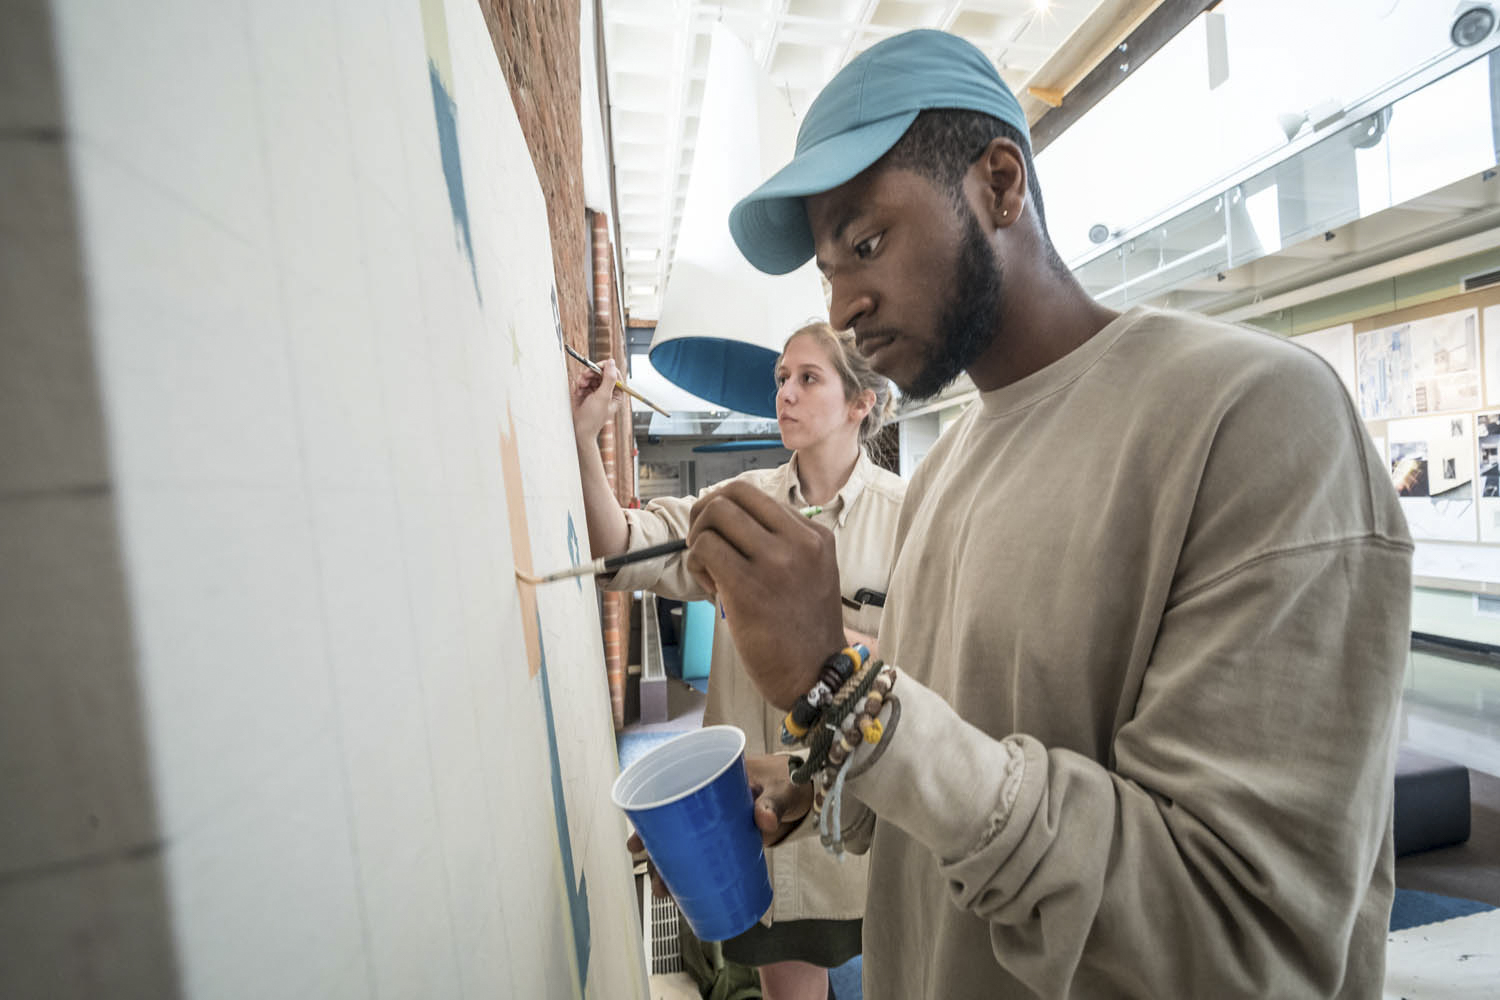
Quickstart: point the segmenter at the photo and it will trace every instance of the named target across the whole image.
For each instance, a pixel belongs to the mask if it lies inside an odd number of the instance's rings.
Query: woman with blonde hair
[[[835,331],[826,323],[811,323],[791,334],[776,365],[776,411],[783,444],[794,453],[790,461],[774,469],[747,471],[735,479],[749,481],[791,507],[822,506],[814,519],[830,527],[836,539],[846,632],[852,640],[874,645],[890,568],[893,540],[905,485],[899,477],[875,465],[866,451],[891,409],[891,387],[856,350],[852,333]],[[760,925],[722,945],[725,958],[758,968],[766,1000],[823,1000],[829,993],[827,971],[858,955],[867,877],[865,858],[849,856],[841,861],[827,854],[816,838],[805,838],[767,853],[775,899]],[[573,413],[591,547],[595,557],[631,550],[687,536],[690,508],[702,496],[725,484],[711,485],[696,497],[654,499],[641,510],[621,510],[606,478],[596,439],[623,394],[613,387],[617,374],[613,361],[605,361],[603,375],[585,372],[574,385]],[[745,731],[747,755],[777,752],[783,714],[763,700],[744,672],[730,634],[734,622],[719,621],[715,630],[704,724],[729,723]],[[602,585],[615,590],[649,590],[680,601],[709,597],[687,570],[683,554],[626,566]]]

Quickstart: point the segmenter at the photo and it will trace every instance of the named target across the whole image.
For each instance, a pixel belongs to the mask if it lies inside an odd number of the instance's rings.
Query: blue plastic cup
[[[702,941],[722,941],[748,931],[770,907],[772,896],[761,835],[753,820],[753,804],[744,763],[745,735],[736,726],[709,726],[677,737],[648,752],[619,775],[612,788],[612,801],[627,813],[662,878],[696,936]]]

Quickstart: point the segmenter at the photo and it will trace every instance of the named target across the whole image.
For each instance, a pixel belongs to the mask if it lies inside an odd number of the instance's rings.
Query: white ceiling
[[[684,0],[602,0],[611,108],[614,164],[624,282],[623,300],[632,320],[656,319],[679,229],[692,164],[713,24],[721,20],[745,42],[776,85],[785,89],[799,118],[824,84],[848,61],[880,39],[917,26],[945,29],[972,41],[993,59],[1005,80],[1021,96],[1063,45],[1093,17],[1092,35],[1099,34],[1099,17],[1115,18],[1120,5],[1106,0],[727,0],[713,3]]]

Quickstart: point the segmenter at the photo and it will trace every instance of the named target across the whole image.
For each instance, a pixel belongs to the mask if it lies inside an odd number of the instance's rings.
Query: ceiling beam
[[[1080,79],[1065,86],[1047,76],[1052,60],[1032,78],[1031,85],[1047,90],[1062,90],[1063,95],[1059,106],[1049,109],[1041,102],[1029,97],[1043,112],[1031,125],[1033,153],[1039,153],[1054,139],[1078,120],[1199,15],[1217,5],[1220,0],[1151,0],[1133,3],[1122,0],[1117,4],[1104,3],[1085,25],[1107,24],[1109,19],[1101,17],[1109,6],[1119,6],[1126,15],[1135,7],[1136,19],[1123,37],[1111,38],[1106,45],[1104,37],[1079,60],[1080,65],[1092,59],[1091,66]],[[1059,51],[1060,56],[1074,46],[1071,38]]]
[[[1092,13],[1074,29],[1027,81],[1028,86],[1064,95],[1076,85],[1123,41],[1162,0],[1102,0]],[[1032,126],[1055,105],[1041,101],[1024,92],[1017,95]]]

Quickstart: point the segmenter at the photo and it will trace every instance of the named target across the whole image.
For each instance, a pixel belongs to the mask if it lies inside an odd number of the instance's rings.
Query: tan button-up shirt
[[[906,483],[861,455],[847,483],[814,520],[830,527],[835,534],[846,627],[872,636],[878,633],[882,608],[867,602],[855,610],[848,605],[862,588],[883,594],[887,588],[894,537]],[[867,876],[866,859],[850,855],[841,862],[827,854],[815,838],[768,851],[774,897],[770,920],[859,918],[863,916]],[[728,723],[746,732],[748,754],[779,752],[782,713],[764,701],[744,671],[731,637],[732,624],[719,617],[715,623],[705,725]],[[683,555],[626,566],[604,584],[610,590],[649,590],[676,600],[702,600],[709,597],[687,571]],[[630,528],[627,551],[686,536],[690,509],[699,498],[725,486],[727,482],[708,487],[696,497],[654,499],[644,509],[624,511]],[[808,505],[800,486],[795,457],[776,469],[747,471],[733,481],[750,481],[773,497],[797,508]]]

